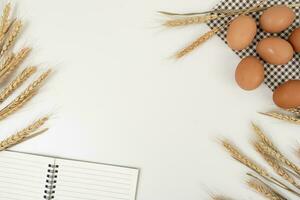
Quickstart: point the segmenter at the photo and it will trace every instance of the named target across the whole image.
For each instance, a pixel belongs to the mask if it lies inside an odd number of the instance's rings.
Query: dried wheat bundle
[[[263,113],[265,112],[261,112],[259,113],[276,119],[277,119],[288,122],[292,123],[297,124],[299,125],[300,123],[300,119],[294,116],[289,115],[277,112],[269,112]]]
[[[48,119],[48,115],[47,117],[44,117],[38,120],[24,129],[11,136],[4,140],[0,142],[0,151],[1,151],[8,148],[25,140],[28,138],[40,133],[42,132],[37,132],[39,128],[43,126]],[[44,131],[48,129],[45,129],[41,131]]]
[[[11,4],[7,3],[4,8],[0,20],[0,83],[2,83],[3,88],[0,92],[0,102],[2,103],[22,85],[23,85],[30,76],[37,71],[37,67],[27,67],[10,82],[6,84],[5,80],[17,70],[17,69],[28,56],[31,49],[26,47],[20,50],[15,54],[12,50],[21,32],[23,24],[21,20],[17,19],[11,20]],[[38,91],[41,86],[49,75],[52,70],[48,70],[40,76],[34,81],[20,94],[6,106],[0,110],[0,120],[5,118],[18,110],[28,102]],[[10,147],[14,145],[24,141],[41,133],[48,129],[37,130],[48,120],[48,117],[45,117],[38,120],[26,128],[19,132],[0,142],[0,151]]]
[[[253,160],[249,158],[230,142],[226,140],[222,140],[222,146],[229,152],[231,156],[242,164],[246,166],[257,174],[257,176],[253,174],[247,173],[253,180],[247,183],[250,187],[258,192],[268,199],[274,199],[286,200],[286,198],[274,190],[273,186],[278,186],[278,187],[287,191],[300,198],[300,188],[299,184],[300,178],[300,168],[290,160],[286,157],[281,152],[275,145],[267,135],[256,125],[252,122],[252,127],[256,136],[255,140],[252,143],[256,150],[263,158],[278,176],[280,179],[275,177],[265,169],[263,168]],[[271,185],[267,185],[268,182]]]
[[[287,170],[281,166],[277,160],[271,157],[264,152],[264,151],[257,142],[253,144],[254,145],[256,149],[259,153],[264,159],[273,169],[278,175],[291,184],[297,188],[300,189],[300,188],[299,184],[298,184],[293,176],[291,176]]]

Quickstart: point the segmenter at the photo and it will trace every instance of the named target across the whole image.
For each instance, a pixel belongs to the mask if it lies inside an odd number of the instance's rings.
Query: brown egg
[[[262,63],[257,58],[253,56],[249,56],[241,60],[241,61],[237,67],[235,73],[235,78],[237,83],[242,89],[247,90],[251,90],[255,89],[263,82],[264,78],[264,68]]]
[[[293,57],[294,52],[293,48],[290,43],[285,40],[278,37],[270,37],[262,40],[258,43],[256,48],[257,52],[260,56],[262,59],[271,64],[278,65],[282,65],[288,63]]]
[[[290,8],[284,5],[276,5],[264,11],[260,18],[260,25],[263,30],[267,32],[273,33],[277,33],[282,31],[286,29],[292,24],[296,17],[294,11]]]
[[[252,17],[243,15],[236,17],[230,24],[227,31],[227,40],[228,46],[234,50],[240,50],[244,49],[250,45],[254,38],[256,34],[257,30],[257,26],[255,21]]]
[[[276,88],[273,94],[273,100],[276,105],[280,107],[285,109],[299,107],[300,105],[300,80],[289,80]]]
[[[293,47],[295,52],[299,53],[300,51],[300,27],[298,28],[296,28],[291,34],[289,38],[289,40]]]

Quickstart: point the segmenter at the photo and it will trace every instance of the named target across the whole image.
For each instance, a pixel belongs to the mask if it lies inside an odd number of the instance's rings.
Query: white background
[[[13,1],[17,8],[16,14],[26,22],[26,28],[17,46],[32,46],[34,50],[27,64],[39,64],[41,72],[51,66],[55,71],[53,76],[37,96],[17,114],[1,122],[0,131],[3,138],[45,114],[52,113],[52,118],[48,125],[50,129],[47,133],[14,147],[14,150],[129,166],[141,168],[141,172],[137,198],[147,200],[183,199],[192,200],[207,199],[212,191],[243,199],[258,199],[255,193],[248,190],[244,184],[246,178],[244,174],[247,170],[231,159],[218,144],[218,138],[226,137],[231,139],[252,155],[258,157],[248,144],[251,138],[250,122],[253,121],[263,127],[286,152],[292,154],[300,134],[299,127],[257,115],[257,111],[267,111],[274,108],[272,101],[272,93],[265,85],[252,92],[245,92],[238,88],[234,80],[234,70],[240,59],[216,36],[184,59],[176,62],[169,56],[209,29],[204,25],[168,30],[160,25],[164,18],[155,12],[159,10],[176,11],[182,12],[210,10],[219,0],[204,1],[200,0],[183,1],[179,0],[60,0],[43,1],[31,0]]]

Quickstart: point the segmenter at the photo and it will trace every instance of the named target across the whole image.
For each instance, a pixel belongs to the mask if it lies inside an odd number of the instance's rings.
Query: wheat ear
[[[11,9],[11,4],[9,3],[7,4],[6,4],[3,10],[2,17],[1,16],[0,32],[0,39],[1,37],[1,36],[5,34],[7,31],[10,23],[9,22],[9,17]]]
[[[271,188],[262,182],[259,182],[255,180],[249,180],[248,182],[247,180],[247,185],[251,188],[255,190],[257,192],[265,197],[270,200],[281,200],[285,199]]]
[[[13,56],[13,58],[9,64],[5,66],[4,67],[0,72],[0,82],[5,80],[11,73],[19,67],[22,62],[26,59],[29,54],[31,50],[30,48],[22,48],[14,58]]]
[[[263,153],[284,164],[291,169],[296,173],[299,175],[300,175],[300,168],[297,166],[278,151],[275,150],[270,147],[262,142],[257,142],[257,146],[260,148]]]
[[[10,53],[6,55],[1,63],[0,69],[0,73],[3,69],[4,71],[6,67],[10,64],[14,57],[14,54],[12,53]]]
[[[1,110],[0,111],[0,120],[1,120],[7,117],[25,105],[36,93],[39,88],[49,75],[50,75],[51,71],[52,70],[48,70],[48,71],[44,73],[36,80],[31,84],[17,97],[9,104]]]
[[[35,67],[29,67],[25,69],[24,69],[12,82],[0,92],[0,102],[2,102],[6,99],[20,86],[33,74],[36,72],[37,68]]]
[[[229,198],[224,196],[219,195],[217,196],[211,196],[211,199],[214,200],[233,200]]]
[[[37,133],[34,133],[42,126],[43,126],[48,119],[48,117],[43,117],[35,122],[24,129],[11,136],[4,140],[0,142],[0,150],[4,150],[10,147],[23,141],[27,138]]]
[[[254,131],[254,132],[262,142],[263,142],[270,147],[277,151],[277,149],[273,143],[266,135],[258,126],[253,123],[252,122],[252,127]]]
[[[300,115],[300,108],[296,107],[298,108],[294,108],[286,109],[286,111],[290,112],[298,116]]]
[[[254,143],[255,148],[257,151],[264,159],[273,169],[277,174],[287,181],[293,185],[297,188],[300,189],[300,187],[293,177],[278,163],[278,161],[269,156],[265,154],[264,150],[262,149],[258,143]]]
[[[260,114],[264,115],[277,119],[288,122],[300,125],[300,119],[293,116],[288,115],[276,112],[268,112],[266,113],[260,112]]]
[[[263,177],[271,177],[267,171],[261,167],[256,163],[248,158],[247,156],[242,153],[232,144],[228,141],[222,140],[222,144],[225,149],[229,152],[232,157],[238,161],[254,171]]]
[[[19,34],[22,27],[22,22],[20,20],[16,20],[13,24],[12,26],[12,30],[8,34],[7,39],[5,40],[0,53],[0,56],[3,56],[14,43],[16,40]]]
[[[181,58],[186,55],[193,51],[194,50],[206,41],[210,39],[212,37],[218,32],[220,31],[220,28],[216,27],[214,28],[203,35],[201,36],[196,40],[186,47],[180,51],[175,55],[177,59]]]
[[[206,14],[208,15],[196,16],[189,17],[176,19],[171,20],[167,20],[163,25],[167,27],[171,27],[184,26],[194,24],[206,23],[206,22],[219,18],[220,15],[216,14]]]

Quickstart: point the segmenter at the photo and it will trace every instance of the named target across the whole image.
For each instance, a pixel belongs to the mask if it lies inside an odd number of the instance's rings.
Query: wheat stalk
[[[299,175],[300,175],[300,168],[297,166],[283,155],[283,154],[278,151],[275,150],[270,147],[262,142],[257,142],[257,146],[260,148],[263,153],[284,164],[288,167],[290,167],[293,171]]]
[[[1,18],[0,31],[0,39],[2,36],[3,35],[7,32],[10,22],[9,24],[9,17],[11,9],[11,4],[9,3],[7,4],[6,4],[3,10],[3,13]]]
[[[13,56],[13,58],[9,64],[5,66],[4,67],[0,72],[0,82],[4,80],[16,69],[17,69],[22,62],[26,59],[29,54],[31,50],[30,48],[22,48],[14,58]]]
[[[7,98],[20,86],[34,73],[36,72],[37,68],[35,67],[29,67],[25,69],[11,82],[11,83],[0,92],[0,102],[2,102]]]
[[[257,173],[263,177],[271,177],[267,171],[261,167],[256,163],[248,158],[247,156],[242,153],[232,144],[228,141],[223,140],[221,141],[224,148],[229,152],[232,157],[243,164]]]
[[[189,17],[177,19],[167,20],[163,25],[167,27],[171,27],[184,26],[194,24],[206,23],[207,22],[216,19],[220,17],[220,15],[214,14],[207,14],[209,15],[197,16]]]
[[[22,107],[34,96],[41,85],[51,73],[51,70],[49,70],[44,73],[36,80],[31,84],[17,97],[9,104],[7,106],[0,110],[0,120],[1,120],[7,117]]]
[[[211,196],[211,199],[214,200],[233,200],[229,198],[224,196],[219,195],[217,196]]]
[[[35,132],[42,126],[43,126],[48,119],[48,117],[43,117],[35,122],[24,129],[11,136],[4,140],[0,142],[0,151],[4,150],[8,148],[25,140],[26,138],[31,137],[31,136],[36,134]]]
[[[0,53],[0,56],[3,56],[13,44],[16,41],[17,37],[19,34],[22,27],[22,22],[20,20],[16,20],[13,24],[12,27],[12,31],[9,33],[8,34],[7,38],[4,43],[2,47],[2,49]]]
[[[273,177],[263,168],[249,158],[238,150],[234,145],[227,141],[223,140],[222,139],[222,144],[225,148],[231,155],[234,159],[238,161],[247,167],[255,172],[266,180],[286,190],[291,192],[296,195],[300,197],[300,194],[292,189],[288,186],[279,180]],[[270,148],[270,149],[274,150],[271,148]]]
[[[247,185],[254,190],[268,199],[273,200],[283,200],[286,198],[284,198],[276,192],[271,188],[262,182],[259,182],[255,180],[249,180],[248,182],[247,180]]]
[[[3,69],[4,71],[6,67],[10,64],[14,57],[14,54],[12,53],[8,53],[10,54],[6,55],[1,63],[0,69],[0,73]]]
[[[193,51],[194,50],[202,44],[208,40],[212,37],[218,32],[220,31],[220,28],[216,27],[214,28],[203,35],[201,36],[196,40],[186,47],[180,51],[175,55],[177,59],[181,58],[186,55]]]
[[[258,112],[263,115],[264,115],[277,119],[288,122],[300,125],[300,119],[296,118],[296,117],[280,113],[276,112],[266,112],[268,113]]]
[[[297,188],[300,189],[300,187],[293,177],[278,163],[278,161],[267,155],[261,147],[256,141],[254,144],[254,146],[257,151],[264,159],[273,169],[277,174],[287,181],[293,185]]]
[[[258,126],[253,123],[252,122],[252,127],[254,131],[254,132],[262,142],[263,142],[270,147],[277,151],[277,149],[273,143],[266,135]]]

